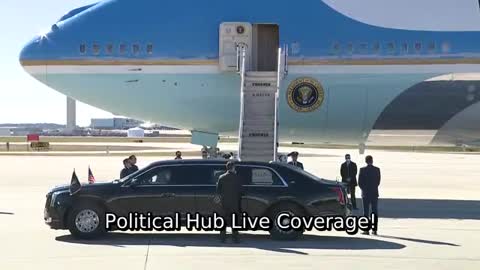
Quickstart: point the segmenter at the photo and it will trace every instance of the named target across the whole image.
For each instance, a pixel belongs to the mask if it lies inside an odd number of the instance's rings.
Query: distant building
[[[13,128],[7,127],[0,127],[0,136],[7,137],[12,135],[11,133],[11,129]]]
[[[13,137],[14,136],[25,136],[31,134],[41,134],[43,131],[44,130],[40,128],[30,127],[16,127],[11,129]]]
[[[133,128],[129,129],[127,133],[127,137],[132,138],[141,138],[145,137],[145,133],[143,129],[138,127]]]
[[[127,118],[93,118],[95,119],[91,119],[91,123],[90,127],[94,129],[109,129],[122,130],[137,127],[143,124],[143,122],[138,120]]]

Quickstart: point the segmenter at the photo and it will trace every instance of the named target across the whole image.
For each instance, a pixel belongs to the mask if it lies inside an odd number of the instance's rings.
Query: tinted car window
[[[226,173],[226,171],[225,166],[219,166],[217,167],[213,167],[212,170],[213,170],[212,177],[212,183],[210,184],[214,184],[216,185],[220,176]]]
[[[210,166],[183,165],[185,166],[169,166],[157,167],[137,177],[138,183],[142,185],[216,185],[219,176],[224,173],[224,171],[218,170]]]
[[[137,183],[143,185],[168,185],[172,184],[173,174],[173,167],[157,167],[137,177]]]
[[[201,165],[192,165],[190,166],[182,166],[176,167],[177,171],[174,175],[174,182],[178,185],[215,185],[216,181],[214,177],[214,171],[211,166]]]
[[[256,167],[254,166],[250,167],[242,166],[238,166],[237,171],[240,177],[244,180],[244,185],[271,186],[283,186],[284,184],[274,171],[270,169],[261,167]]]

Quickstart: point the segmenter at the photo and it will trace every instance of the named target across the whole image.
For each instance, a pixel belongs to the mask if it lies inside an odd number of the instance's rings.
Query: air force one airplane
[[[480,141],[480,78],[480,35],[479,31],[457,31],[393,29],[361,22],[342,14],[320,0],[300,0],[293,2],[273,0],[244,0],[240,1],[218,0],[108,0],[73,10],[56,22],[48,32],[36,37],[24,47],[20,55],[20,61],[26,71],[41,82],[70,97],[110,112],[185,129],[216,134],[237,134],[239,128],[241,76],[237,73],[238,53],[236,49],[240,43],[246,51],[246,69],[250,71],[278,71],[278,48],[288,44],[288,57],[282,68],[285,76],[281,83],[279,106],[280,140],[316,143],[423,145],[434,144],[474,144]]]

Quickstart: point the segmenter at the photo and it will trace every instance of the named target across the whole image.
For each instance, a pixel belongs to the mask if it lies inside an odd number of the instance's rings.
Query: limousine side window
[[[176,167],[176,172],[177,172],[174,176],[174,181],[176,185],[213,185],[217,184],[214,182],[213,173],[209,166],[199,165],[191,165],[193,166],[181,167]]]
[[[245,185],[262,186],[283,186],[283,183],[276,173],[274,173],[271,169],[260,167],[246,167],[240,166],[236,168],[240,177],[242,177],[245,182]]]
[[[173,180],[173,168],[171,167],[161,167],[159,168],[155,168],[138,177],[137,179],[137,183],[141,185],[167,185],[172,184]]]
[[[216,181],[218,180],[218,175],[216,179],[215,179],[213,170],[207,166],[161,166],[153,169],[141,175],[136,178],[138,185],[216,185]]]

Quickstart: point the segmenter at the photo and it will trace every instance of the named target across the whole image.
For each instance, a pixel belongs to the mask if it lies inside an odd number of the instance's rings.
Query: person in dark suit
[[[182,155],[181,151],[176,151],[174,160],[182,160]]]
[[[129,159],[124,159],[123,162],[124,168],[121,170],[120,175],[120,179],[122,179],[127,176],[133,173],[131,165]]]
[[[227,226],[232,226],[232,215],[235,214],[237,218],[241,216],[241,200],[243,193],[243,182],[240,176],[236,174],[234,162],[230,161],[226,164],[227,172],[219,177],[216,188],[217,200],[221,203],[222,215],[225,221]],[[232,235],[234,242],[238,243],[240,241],[239,236],[239,231],[232,229]],[[226,227],[220,233],[220,240],[225,243],[226,240]]]
[[[139,170],[137,166],[136,167],[137,159],[135,155],[132,155],[128,158],[131,165],[131,171],[134,172],[138,171]]]
[[[368,155],[365,159],[367,166],[360,169],[359,180],[359,185],[362,191],[362,195],[364,212],[364,216],[369,217],[371,213],[375,213],[378,217],[378,201],[379,193],[378,188],[380,184],[381,178],[380,168],[373,166],[373,157]],[[374,235],[378,235],[376,230],[372,232]],[[363,234],[370,234],[366,230]]]
[[[288,162],[288,164],[295,166],[302,169],[303,171],[304,169],[303,165],[302,163],[297,161],[298,159],[299,153],[295,151],[296,152],[291,152],[288,156],[292,158],[292,161]]]
[[[357,165],[352,160],[351,162],[351,158],[350,154],[345,155],[345,161],[341,166],[340,171],[340,173],[342,178],[342,182],[347,184],[348,186],[349,192],[351,196],[352,205],[354,209],[358,209],[356,205],[356,199],[355,192],[357,184]]]

